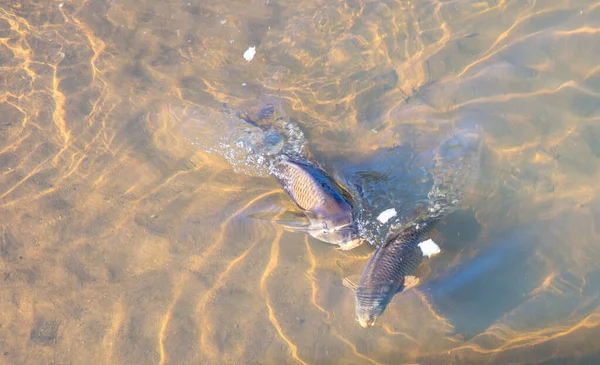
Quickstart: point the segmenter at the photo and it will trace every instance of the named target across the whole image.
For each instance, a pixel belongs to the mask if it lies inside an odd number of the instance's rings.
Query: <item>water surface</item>
[[[599,246],[600,202],[598,194],[600,143],[600,3],[589,1],[384,1],[186,0],[182,1],[76,0],[72,1],[13,1],[0,4],[0,259],[3,281],[0,298],[0,363],[15,364],[413,364],[530,364],[593,363],[600,358]],[[443,251],[421,267],[421,289],[397,295],[375,327],[363,330],[354,319],[353,294],[341,285],[342,277],[360,272],[370,253],[367,247],[346,254],[304,235],[291,233],[249,216],[290,204],[276,182],[259,171],[236,170],[226,156],[207,152],[189,141],[196,136],[215,142],[233,130],[216,128],[230,117],[222,106],[249,111],[271,101],[301,129],[311,156],[333,171],[390,147],[407,146],[418,152],[425,152],[458,129],[480,127],[485,137],[481,174],[459,210],[446,217],[435,238]],[[207,132],[186,136],[178,126],[193,114]],[[253,45],[258,53],[249,63],[242,54]]]

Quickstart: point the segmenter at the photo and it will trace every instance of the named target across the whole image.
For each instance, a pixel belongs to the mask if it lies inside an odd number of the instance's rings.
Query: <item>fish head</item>
[[[353,222],[352,215],[349,213],[331,217],[320,217],[317,224],[315,224],[315,229],[310,232],[313,237],[322,241],[337,245],[343,250],[349,250],[358,246],[362,243],[355,223]]]
[[[355,309],[356,319],[363,328],[367,328],[373,326],[378,318],[382,315],[398,288],[391,286],[386,286],[377,289],[376,291],[370,290],[365,291],[360,288],[357,288],[355,299]]]
[[[378,300],[374,302],[364,303],[356,302],[355,312],[356,314],[356,318],[360,325],[364,328],[372,327],[375,323],[378,317],[382,315],[387,305],[382,302]]]
[[[365,328],[372,327],[375,323],[378,316],[373,315],[369,313],[367,313],[362,316],[358,316],[357,319],[361,327]]]

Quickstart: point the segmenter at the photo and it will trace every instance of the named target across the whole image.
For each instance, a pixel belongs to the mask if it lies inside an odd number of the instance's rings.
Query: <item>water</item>
[[[234,172],[254,176],[268,177],[272,172],[271,164],[274,159],[286,157],[305,160],[305,137],[297,125],[286,120],[282,117],[261,119],[257,122],[232,110],[225,109],[216,113],[209,109],[192,106],[170,106],[160,115],[171,121],[178,131],[179,135],[200,151],[228,161]]]
[[[600,208],[597,189],[599,167],[600,5],[589,1],[302,1],[75,1],[6,2],[0,6],[0,250],[3,282],[0,298],[0,364],[74,363],[140,364],[305,363],[371,364],[596,363],[599,356],[598,245]],[[231,111],[259,110],[269,101],[303,133],[296,141],[329,170],[342,172],[388,148],[424,155],[457,130],[481,128],[485,138],[479,175],[458,210],[448,215],[434,238],[443,251],[420,267],[421,288],[397,295],[375,327],[365,330],[353,319],[353,294],[341,285],[342,277],[360,272],[370,253],[368,246],[346,254],[304,235],[285,232],[269,222],[248,218],[290,203],[274,181],[257,170],[235,170],[230,161],[257,155],[243,145],[233,158],[196,148],[177,125],[178,116],[195,115],[214,132],[218,123],[237,122]],[[240,131],[225,123],[222,131],[201,135],[217,146],[220,139]],[[258,53],[250,63],[242,55],[253,45]]]

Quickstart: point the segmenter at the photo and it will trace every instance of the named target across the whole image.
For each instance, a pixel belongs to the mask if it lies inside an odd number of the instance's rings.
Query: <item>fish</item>
[[[353,215],[353,208],[351,204],[351,194],[346,190],[320,167],[308,162],[291,160],[283,158],[273,162],[272,175],[295,203],[304,213],[308,221],[291,221],[287,222],[281,221],[276,222],[292,232],[304,232],[319,240],[336,245],[342,250],[350,250],[362,244],[363,240],[359,237],[357,225]]]
[[[356,275],[344,278],[343,285],[355,291],[355,312],[357,320],[364,329],[373,326],[378,318],[382,315],[390,302],[395,295],[418,285],[419,279],[413,275],[425,256],[431,256],[440,252],[439,247],[432,241],[423,239],[440,219],[429,219],[411,225],[387,241],[385,245],[378,247],[369,259],[358,279]]]
[[[235,114],[239,120],[245,122],[248,126],[262,132],[247,135],[237,141],[236,146],[243,146],[259,165],[267,165],[270,173],[299,208],[300,212],[286,211],[288,217],[293,217],[287,220],[280,218],[281,212],[277,213],[276,218],[272,220],[272,212],[254,213],[251,218],[260,219],[268,219],[290,231],[307,233],[318,240],[336,245],[343,250],[350,250],[360,245],[362,241],[359,237],[352,206],[353,197],[349,190],[339,181],[328,174],[317,164],[310,160],[309,153],[305,149],[305,142],[303,132],[294,124],[277,115],[274,105],[270,103],[257,112],[243,110]]]

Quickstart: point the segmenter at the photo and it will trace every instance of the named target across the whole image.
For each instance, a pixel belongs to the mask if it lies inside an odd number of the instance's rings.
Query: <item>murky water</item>
[[[0,4],[0,254],[3,281],[0,293],[0,364],[372,364],[531,364],[594,363],[600,360],[600,266],[600,201],[597,187],[600,177],[600,4],[589,1],[383,1],[187,0],[181,1],[79,0],[71,1],[6,1]],[[460,209],[447,216],[435,237],[443,251],[420,267],[421,286],[396,296],[375,327],[363,330],[354,319],[353,293],[342,286],[342,277],[360,272],[371,251],[366,246],[346,254],[302,234],[287,232],[267,220],[251,219],[252,215],[292,206],[275,181],[262,172],[230,161],[257,162],[245,143],[248,133],[234,128],[236,110],[253,114],[270,101],[286,121],[292,121],[302,133],[294,142],[331,171],[348,171],[389,148],[405,148],[422,156],[458,129],[481,128],[485,137],[481,168]],[[242,141],[235,155],[224,155],[219,140]],[[253,45],[257,56],[247,62],[242,54]],[[270,139],[250,133],[252,141]]]

